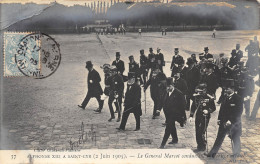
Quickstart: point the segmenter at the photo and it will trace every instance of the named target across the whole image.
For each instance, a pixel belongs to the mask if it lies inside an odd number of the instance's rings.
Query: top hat
[[[172,77],[168,77],[166,80],[166,82],[167,86],[172,85],[174,85],[173,78]]]
[[[149,51],[153,51],[153,48],[149,48]]]
[[[110,70],[113,71],[117,71],[117,67],[113,65],[111,67],[110,65]]]
[[[136,72],[129,72],[128,75],[128,80],[133,79],[131,78],[136,78],[135,73]]]
[[[208,51],[210,49],[208,47],[204,47],[204,51]]]
[[[234,87],[235,86],[234,81],[234,79],[223,79],[221,83],[222,83],[222,87],[226,88],[230,87]]]
[[[140,53],[144,53],[144,50],[142,49],[141,48]]]
[[[130,54],[129,59],[133,59],[134,58],[132,54],[131,56]]]
[[[89,68],[91,68],[93,65],[91,61],[87,61],[86,63],[86,67]]]
[[[116,56],[120,56],[120,52],[116,52]]]
[[[179,52],[179,49],[177,48],[174,49],[175,52]]]
[[[106,69],[106,68],[110,69],[110,64],[102,64],[104,65],[99,68]]]
[[[236,54],[236,50],[234,48],[231,53],[232,55]]]
[[[189,65],[195,63],[195,62],[192,58],[188,58],[186,64]]]

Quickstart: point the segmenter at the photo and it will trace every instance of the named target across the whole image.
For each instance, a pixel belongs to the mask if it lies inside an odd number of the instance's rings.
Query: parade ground
[[[128,74],[128,56],[133,55],[135,60],[139,63],[139,50],[144,49],[145,55],[148,55],[149,48],[152,47],[155,53],[158,46],[161,50],[167,62],[164,68],[165,75],[170,76],[170,63],[174,52],[174,48],[179,48],[181,54],[185,60],[193,53],[196,53],[198,61],[198,54],[203,52],[204,47],[209,47],[209,51],[216,57],[221,53],[225,53],[226,57],[230,57],[231,50],[235,48],[236,44],[240,43],[244,56],[246,56],[245,48],[253,37],[257,35],[260,40],[260,30],[257,31],[217,31],[216,38],[211,38],[212,32],[168,32],[166,36],[162,36],[160,32],[148,33],[142,33],[141,36],[136,33],[126,33],[126,35],[66,34],[50,34],[57,42],[60,46],[61,56],[61,62],[59,67],[55,73],[48,77],[43,79],[36,79],[25,77],[4,77],[1,90],[3,98],[2,104],[2,124],[1,137],[3,149],[19,150],[28,150],[40,148],[45,149],[49,148],[58,149],[74,148],[81,149],[156,149],[160,146],[164,133],[165,128],[161,125],[166,121],[163,113],[156,119],[152,119],[153,102],[150,96],[150,88],[146,92],[146,107],[144,102],[145,96],[142,92],[142,105],[141,130],[135,132],[135,122],[134,115],[130,115],[124,132],[116,129],[121,124],[114,119],[112,122],[108,122],[110,114],[106,98],[104,103],[104,107],[100,115],[92,111],[98,108],[98,104],[95,98],[91,99],[85,110],[78,107],[85,98],[87,91],[87,78],[88,72],[84,65],[86,61],[90,60],[94,63],[94,68],[99,72],[102,79],[101,84],[104,89],[104,75],[100,66],[106,63],[111,64],[115,57],[117,51],[121,52],[121,58],[125,63],[126,70],[124,76]],[[251,121],[247,120],[243,112],[242,119],[243,132],[241,137],[242,153],[243,157],[240,157],[241,163],[260,163],[260,122],[258,113],[256,121]],[[188,123],[183,128],[177,123],[177,130],[179,143],[172,145],[166,144],[166,149],[186,149],[193,150],[196,148],[195,131],[195,123],[193,118],[192,123]],[[217,122],[217,118],[220,106],[216,103],[217,109],[212,115],[208,129],[208,147],[211,148],[215,141],[218,129]],[[218,154],[232,154],[231,140],[227,136]],[[217,160],[204,158],[200,155],[201,160],[210,163],[226,163],[231,159],[218,157]],[[83,132],[87,141],[82,144],[74,144]],[[256,93],[259,88],[256,86],[255,91],[251,100],[251,111],[256,98]],[[217,90],[217,100],[220,94],[221,89]],[[186,112],[187,118],[189,117],[189,112]]]

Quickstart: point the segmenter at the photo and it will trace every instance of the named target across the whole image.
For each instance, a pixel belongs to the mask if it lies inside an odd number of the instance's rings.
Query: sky
[[[79,5],[85,5],[85,3],[90,3],[94,1],[104,1],[102,2],[106,1],[110,2],[112,0],[56,0],[56,3],[57,2],[61,4],[63,4],[68,6]],[[30,3],[31,2],[39,4],[48,4],[52,2],[54,2],[55,0],[0,0],[0,3],[24,3],[22,4],[26,3]],[[256,0],[259,2],[260,4],[260,0]],[[122,1],[127,1],[125,0],[119,0]],[[131,0],[134,1],[138,1],[136,0]],[[146,1],[150,1],[152,0],[148,0]],[[166,2],[168,0],[164,0]],[[160,0],[160,1],[164,1],[162,0]],[[142,0],[138,0],[140,1]]]

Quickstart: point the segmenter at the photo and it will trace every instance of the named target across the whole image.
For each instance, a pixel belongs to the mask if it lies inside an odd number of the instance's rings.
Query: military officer
[[[175,54],[172,59],[171,67],[170,68],[172,72],[171,77],[173,77],[175,73],[180,72],[180,71],[184,64],[184,61],[183,57],[179,55],[179,49],[177,48],[176,47],[174,51],[175,53]]]
[[[136,83],[136,78],[135,73],[129,71],[128,76],[127,89],[125,94],[124,109],[124,110],[121,123],[119,128],[116,129],[121,130],[125,130],[126,123],[130,113],[133,113],[135,117],[136,123],[136,129],[133,131],[137,131],[140,130],[140,116],[142,115],[141,104],[141,90],[140,86]]]
[[[144,87],[144,93],[146,90],[150,85],[150,94],[153,101],[154,101],[153,116],[152,118],[155,119],[157,115],[158,116],[160,112],[159,110],[161,109],[159,105],[160,105],[159,103],[161,102],[162,90],[164,90],[160,87],[162,87],[162,82],[166,80],[166,75],[159,70],[161,69],[156,68],[151,74],[149,79]]]
[[[226,86],[225,95],[225,99],[223,103],[221,105],[218,117],[218,121],[217,122],[219,126],[217,137],[213,146],[209,153],[206,155],[209,157],[215,157],[225,138],[226,134],[229,134],[230,139],[231,138],[233,153],[234,156],[239,155],[239,154],[241,150],[241,146],[240,137],[242,133],[241,116],[241,115],[243,111],[243,99],[236,93],[235,92],[234,87],[234,83],[232,80],[229,82],[227,82]]]
[[[86,96],[84,100],[81,105],[78,105],[80,108],[85,109],[89,101],[92,97],[95,97],[97,100],[99,104],[99,106],[98,110],[101,110],[103,108],[103,104],[101,100],[101,96],[103,92],[103,91],[100,84],[101,79],[99,74],[93,67],[93,65],[91,61],[87,61],[86,63],[86,67],[88,71],[89,71],[87,80],[88,82],[88,91]]]
[[[205,137],[205,133],[206,133],[211,114],[212,113],[216,110],[214,99],[215,98],[208,94],[207,93],[207,88],[206,84],[199,84],[197,88],[196,89],[196,93],[194,94],[195,100],[196,101],[193,101],[191,109],[190,114],[189,122],[191,122],[194,114],[196,111],[195,125],[196,135],[197,149],[193,151],[196,151],[194,152],[205,151],[206,149],[207,141]]]
[[[166,126],[164,136],[160,147],[162,150],[165,146],[168,139],[171,134],[172,137],[172,141],[168,143],[170,144],[174,144],[178,143],[178,137],[176,128],[175,123],[176,121],[179,122],[182,127],[183,127],[186,121],[185,104],[185,100],[184,96],[181,91],[180,91],[174,87],[173,79],[170,77],[169,79],[168,77],[166,81],[167,85],[167,91],[164,92],[164,100],[163,98],[164,103],[163,107],[165,112],[166,118]]]
[[[116,107],[116,111],[118,112],[118,117],[117,122],[119,122],[121,117],[121,110],[122,98],[124,89],[124,85],[123,78],[121,74],[117,73],[118,71],[116,67],[114,66],[112,66],[111,69],[111,75],[108,80],[108,85],[110,85],[110,90],[108,102],[109,107],[110,111],[111,117],[108,121],[112,121],[112,119],[115,119],[114,111],[113,108],[113,104],[112,106],[114,99],[116,102],[114,103]]]
[[[148,73],[148,60],[147,56],[145,56],[143,48],[141,51],[140,49],[140,66],[141,80],[145,86],[147,80],[147,78],[146,80]]]
[[[112,63],[112,65],[116,66],[118,73],[121,73],[119,74],[123,75],[123,73],[125,70],[124,62],[121,60],[120,59],[120,55],[121,57],[120,52],[116,52],[116,61],[115,59]]]
[[[157,60],[159,68],[161,71],[162,73],[163,71],[163,66],[165,66],[164,56],[160,51],[162,50],[159,48],[157,48],[156,60]]]

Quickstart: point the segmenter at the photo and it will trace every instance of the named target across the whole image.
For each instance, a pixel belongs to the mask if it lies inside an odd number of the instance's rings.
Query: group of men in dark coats
[[[178,143],[177,131],[175,126],[176,122],[180,123],[180,126],[184,126],[187,120],[185,110],[190,111],[189,122],[192,122],[195,115],[195,127],[197,148],[194,152],[205,151],[207,147],[207,129],[210,119],[211,114],[216,110],[215,102],[217,88],[221,87],[222,91],[217,103],[221,104],[218,119],[219,128],[217,137],[213,147],[207,155],[209,157],[215,157],[227,133],[228,133],[233,145],[233,152],[236,156],[240,151],[240,136],[242,132],[241,120],[241,116],[243,112],[243,103],[245,106],[247,119],[250,115],[250,98],[254,90],[254,82],[252,73],[248,69],[242,61],[243,53],[240,49],[240,45],[238,43],[235,49],[231,51],[231,59],[225,58],[222,53],[215,63],[213,55],[209,53],[209,47],[204,47],[204,53],[199,54],[199,60],[198,62],[194,53],[187,59],[186,66],[184,66],[185,61],[179,53],[179,49],[175,48],[170,68],[172,72],[170,77],[166,77],[163,71],[165,64],[164,56],[158,47],[156,55],[150,47],[148,56],[144,55],[144,50],[140,50],[140,65],[135,61],[133,56],[129,56],[129,71],[128,76],[124,76],[125,67],[124,63],[120,58],[120,53],[116,52],[116,60],[112,62],[112,65],[106,64],[102,67],[105,74],[105,84],[104,95],[100,84],[101,78],[89,60],[85,65],[89,72],[88,77],[88,92],[86,97],[80,107],[84,109],[91,97],[95,97],[99,103],[99,108],[94,111],[100,113],[103,107],[105,97],[109,98],[108,103],[111,115],[110,122],[115,118],[114,112],[118,113],[118,122],[122,120],[118,130],[125,130],[126,123],[130,113],[134,114],[136,121],[136,131],[140,129],[140,116],[142,115],[141,104],[141,87],[143,87],[145,92],[150,85],[150,94],[154,103],[153,112],[153,119],[160,115],[162,108],[166,119],[164,125],[166,125],[165,132],[160,148],[164,148],[170,135],[172,136],[172,140],[169,144]],[[250,49],[251,56],[257,56],[259,61],[259,46],[258,51],[254,51],[253,55]],[[128,81],[125,95],[124,93],[124,82]],[[113,108],[113,101],[116,107],[116,112]],[[254,117],[258,109],[254,108]],[[124,112],[121,108],[122,103],[124,104]],[[259,101],[254,106],[259,107]],[[124,103],[121,101],[124,96]],[[259,69],[259,66],[254,69]]]

